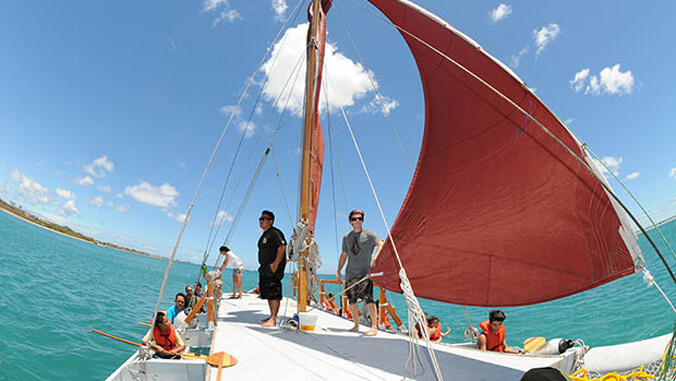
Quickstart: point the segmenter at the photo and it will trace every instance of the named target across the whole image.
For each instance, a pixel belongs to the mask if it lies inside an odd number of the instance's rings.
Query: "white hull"
[[[269,313],[267,302],[253,295],[245,295],[243,299],[222,299],[219,308],[219,321],[213,333],[210,353],[227,352],[238,360],[238,365],[223,369],[222,380],[312,380],[436,380],[426,350],[421,348],[425,369],[425,373],[412,375],[405,371],[409,350],[408,336],[396,333],[379,332],[376,337],[365,337],[366,326],[358,333],[348,332],[352,322],[325,311],[311,310],[319,318],[314,332],[300,332],[279,328],[261,328],[261,320]],[[555,356],[518,355],[479,351],[471,343],[451,345],[434,343],[434,350],[445,380],[499,381],[518,381],[527,370],[542,367],[556,367],[569,375],[576,365],[576,354],[580,348]],[[156,359],[139,361],[137,352],[109,377],[107,381],[130,381],[139,379],[139,372],[144,373],[143,380],[164,380],[217,381],[217,368],[209,366],[203,361],[171,360]],[[585,366],[588,370],[599,373],[628,370],[660,359],[671,334],[653,339],[615,346],[594,348],[585,356]],[[296,311],[296,301],[286,298],[281,303],[280,316],[288,320]],[[203,331],[191,330],[192,334],[185,335],[191,343],[203,345],[210,338]]]

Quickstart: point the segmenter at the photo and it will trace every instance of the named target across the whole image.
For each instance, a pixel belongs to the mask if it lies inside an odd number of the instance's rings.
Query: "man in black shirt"
[[[267,299],[270,310],[270,316],[264,320],[263,327],[272,327],[276,326],[276,321],[282,297],[282,280],[286,263],[285,253],[286,249],[286,243],[284,235],[282,231],[273,226],[275,216],[271,211],[263,210],[259,219],[259,225],[264,231],[258,242],[259,278],[260,295],[262,299]]]

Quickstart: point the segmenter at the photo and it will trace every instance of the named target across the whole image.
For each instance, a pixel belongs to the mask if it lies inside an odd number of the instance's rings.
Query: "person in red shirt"
[[[506,329],[503,323],[506,317],[503,311],[499,310],[492,310],[489,314],[489,320],[479,323],[482,331],[478,338],[477,343],[480,350],[484,350],[509,353],[520,354],[526,353],[524,349],[514,349],[508,346],[505,340],[506,334]]]

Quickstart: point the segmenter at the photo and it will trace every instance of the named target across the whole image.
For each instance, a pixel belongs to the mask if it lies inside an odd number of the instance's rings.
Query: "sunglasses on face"
[[[351,221],[363,221],[363,217],[354,217],[349,220]]]
[[[260,217],[259,220],[260,221],[273,220],[269,217]]]

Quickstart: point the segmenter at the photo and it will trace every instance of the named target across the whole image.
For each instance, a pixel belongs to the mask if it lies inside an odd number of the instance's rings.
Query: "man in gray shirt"
[[[369,279],[363,280],[370,270],[382,248],[383,242],[374,231],[362,228],[364,217],[364,212],[360,210],[352,210],[349,216],[349,221],[354,229],[343,237],[341,254],[336,275],[337,280],[341,281],[341,270],[347,260],[346,279],[346,295],[348,299],[348,304],[355,326],[349,330],[355,333],[359,328],[359,319],[358,300],[362,299],[367,304],[372,327],[365,335],[374,337],[377,333],[377,319],[376,306],[373,297],[373,282]],[[376,247],[377,251],[373,254]]]

